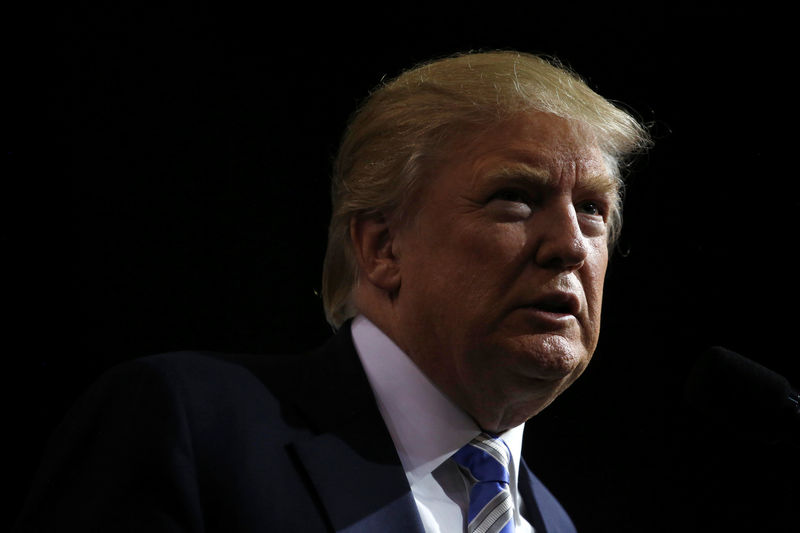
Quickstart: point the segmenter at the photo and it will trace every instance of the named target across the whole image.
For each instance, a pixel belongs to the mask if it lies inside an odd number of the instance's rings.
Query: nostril
[[[579,270],[583,265],[585,261],[584,257],[572,259],[563,255],[555,255],[550,257],[548,261],[540,261],[540,265],[544,268],[550,269],[558,271],[571,272]]]

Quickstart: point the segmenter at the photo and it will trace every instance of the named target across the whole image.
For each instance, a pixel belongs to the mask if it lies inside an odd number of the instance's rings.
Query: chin
[[[520,339],[514,345],[514,358],[518,360],[518,365],[521,371],[526,377],[548,381],[556,381],[567,380],[571,383],[581,373],[588,363],[587,351],[585,347],[561,336],[551,335],[532,335]]]

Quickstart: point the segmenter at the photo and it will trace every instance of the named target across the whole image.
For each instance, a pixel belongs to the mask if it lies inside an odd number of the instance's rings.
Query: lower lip
[[[520,309],[525,315],[536,322],[539,326],[544,326],[550,329],[557,329],[569,326],[577,318],[572,314],[549,311],[533,307],[525,307]]]

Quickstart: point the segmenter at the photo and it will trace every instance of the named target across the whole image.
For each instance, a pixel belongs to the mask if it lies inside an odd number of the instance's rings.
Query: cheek
[[[592,319],[599,323],[602,301],[605,277],[608,260],[608,249],[604,246],[595,248],[588,258],[583,270],[583,281],[585,294],[590,311]]]
[[[458,224],[448,224],[446,220],[439,220],[424,227],[435,227],[436,231],[417,234],[411,259],[413,263],[413,279],[407,278],[408,286],[417,288],[425,295],[440,294],[450,307],[456,307],[459,315],[469,314],[473,311],[486,310],[505,293],[526,260],[527,233],[524,224],[496,224],[480,218],[469,220],[461,218]]]
[[[490,266],[494,269],[501,268],[505,265],[509,265],[523,258],[528,240],[527,232],[524,223],[506,223],[504,224],[489,224],[472,227],[453,235],[451,241],[458,250],[464,261],[469,261],[476,269],[480,269],[482,265]]]
[[[524,229],[508,227],[506,228],[493,228],[471,232],[462,236],[453,242],[452,255],[458,258],[449,274],[451,280],[458,279],[466,296],[476,299],[496,299],[502,294],[506,292],[526,260],[525,251],[526,237]]]

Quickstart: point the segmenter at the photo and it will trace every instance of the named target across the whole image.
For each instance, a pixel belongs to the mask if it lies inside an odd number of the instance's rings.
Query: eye
[[[508,202],[531,204],[531,200],[528,194],[523,191],[512,189],[504,189],[494,194],[491,198],[491,200],[498,200]]]
[[[579,205],[579,209],[583,212],[588,214],[595,215],[600,214],[600,210],[598,205],[593,202],[585,202]]]
[[[499,190],[490,197],[487,206],[493,212],[499,217],[503,219],[510,218],[515,220],[529,217],[533,213],[534,202],[530,195],[525,191],[511,188]]]
[[[603,204],[597,202],[591,201],[580,202],[577,207],[580,212],[589,215],[606,217],[607,210]]]

